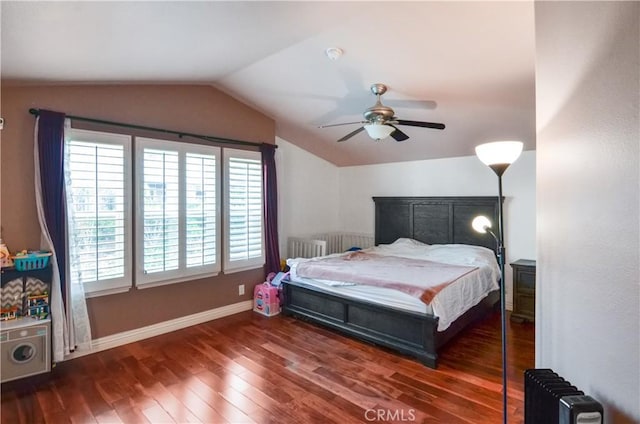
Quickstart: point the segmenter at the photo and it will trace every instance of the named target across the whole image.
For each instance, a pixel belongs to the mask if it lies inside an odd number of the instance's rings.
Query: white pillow
[[[420,242],[420,241],[414,239],[408,238],[399,238],[394,242],[391,244],[394,246],[404,246],[411,247],[428,246],[428,244]]]

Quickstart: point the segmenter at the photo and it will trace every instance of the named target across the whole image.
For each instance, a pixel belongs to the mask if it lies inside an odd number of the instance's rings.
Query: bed
[[[414,357],[430,368],[436,368],[440,348],[470,324],[494,309],[500,302],[499,287],[494,280],[494,287],[468,304],[463,312],[456,312],[454,317],[442,318],[433,305],[438,303],[436,299],[429,305],[411,300],[405,292],[398,297],[391,288],[348,284],[327,284],[327,280],[318,280],[294,274],[283,282],[283,313],[292,316],[325,326],[365,341],[390,348],[398,352]],[[406,248],[411,242],[426,251],[430,248],[423,245],[467,245],[470,250],[475,246],[491,250],[491,258],[495,253],[495,244],[490,236],[476,233],[471,227],[471,220],[477,215],[482,214],[497,222],[498,197],[374,197],[375,209],[375,247],[362,252],[380,254],[391,245],[391,256],[398,254],[393,248],[395,242],[400,244],[395,247]],[[441,290],[436,297],[452,291],[462,293],[468,290],[458,288],[458,282],[471,279],[481,271],[479,267]],[[495,267],[491,278],[497,279],[495,272]],[[444,255],[451,258],[451,251]]]

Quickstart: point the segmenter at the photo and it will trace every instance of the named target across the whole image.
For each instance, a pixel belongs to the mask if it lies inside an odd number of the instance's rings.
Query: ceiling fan
[[[390,136],[397,141],[403,141],[410,138],[394,125],[401,125],[428,128],[443,130],[446,126],[441,123],[437,123],[397,119],[393,109],[382,104],[381,97],[387,90],[387,86],[381,83],[371,84],[371,91],[377,98],[375,105],[365,110],[363,114],[365,121],[359,121],[346,123],[323,125],[318,128],[324,128],[336,126],[347,125],[359,123],[364,125],[336,141],[341,142],[346,140],[365,130],[371,138],[378,141]]]

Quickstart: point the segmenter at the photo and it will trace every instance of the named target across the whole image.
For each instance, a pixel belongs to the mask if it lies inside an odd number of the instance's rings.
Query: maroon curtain
[[[278,230],[277,205],[277,183],[275,159],[275,153],[276,145],[262,144],[260,148],[262,156],[263,190],[265,198],[264,203],[265,241],[266,262],[265,265],[267,274],[271,272],[277,272],[281,270],[280,261]]]
[[[40,110],[38,122],[38,150],[43,209],[47,228],[55,250],[60,278],[60,285],[63,301],[66,305],[66,256],[67,252],[66,241],[66,220],[64,170],[64,128],[65,114],[46,110]]]

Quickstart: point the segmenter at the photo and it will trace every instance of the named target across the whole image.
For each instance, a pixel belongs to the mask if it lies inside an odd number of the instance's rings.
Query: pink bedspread
[[[339,281],[370,285],[395,289],[416,297],[429,304],[437,293],[453,282],[477,268],[472,266],[453,265],[430,261],[383,255],[359,251],[355,251],[338,257],[316,258],[301,262],[297,266],[297,275],[301,277]]]

